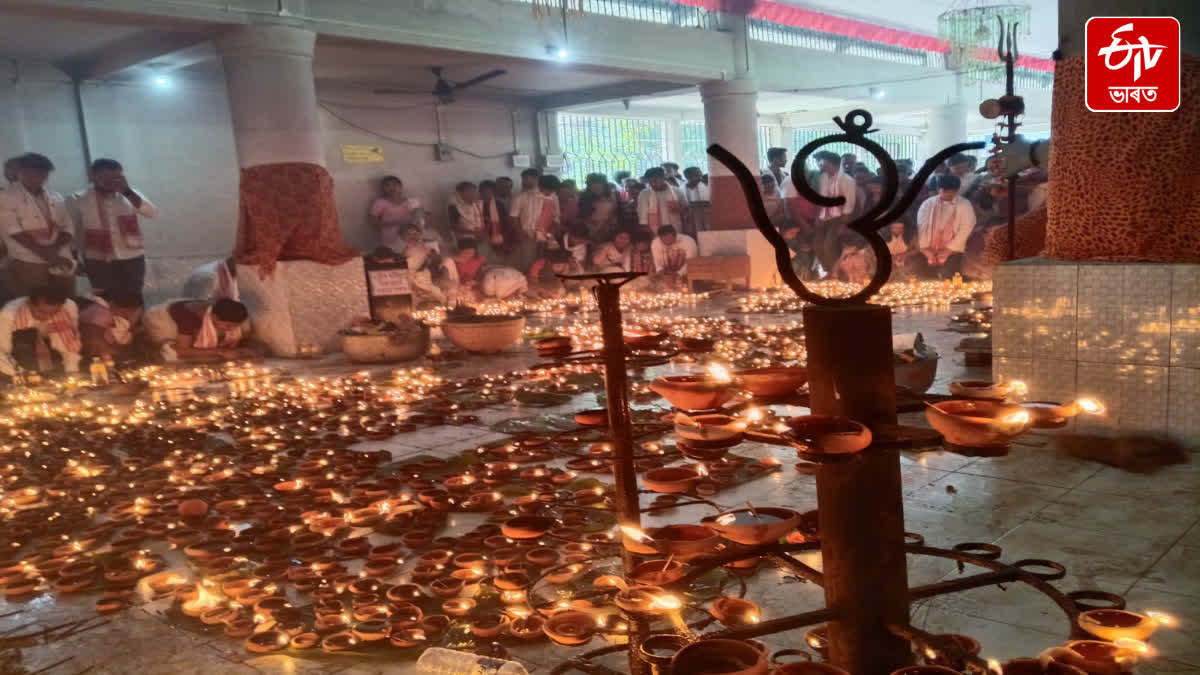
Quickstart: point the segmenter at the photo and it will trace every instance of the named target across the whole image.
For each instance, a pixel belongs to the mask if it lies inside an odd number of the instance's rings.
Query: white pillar
[[[238,160],[242,168],[269,163],[302,162],[325,166],[325,159],[312,65],[316,34],[311,31],[276,24],[254,24],[235,27],[218,42],[218,49],[224,65]]]
[[[757,175],[758,170],[756,84],[751,78],[701,82],[700,89],[703,103],[707,140],[709,144],[719,144],[738,158]],[[712,229],[739,229],[753,227],[741,188],[725,166],[710,158],[709,163],[710,185],[712,201],[711,224]]]
[[[967,106],[962,103],[951,103],[932,108],[928,111],[925,138],[925,159],[946,147],[967,141]]]

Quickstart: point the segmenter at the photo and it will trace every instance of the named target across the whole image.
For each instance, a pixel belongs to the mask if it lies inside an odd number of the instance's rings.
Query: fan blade
[[[506,74],[506,70],[501,69],[497,69],[460,83],[456,83],[453,88],[456,89],[463,89]]]

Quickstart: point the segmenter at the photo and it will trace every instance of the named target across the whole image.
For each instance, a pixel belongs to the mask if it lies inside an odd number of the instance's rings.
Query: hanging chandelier
[[[1014,26],[1018,35],[1030,35],[1030,5],[1010,4],[996,5],[979,5],[968,7],[954,7],[938,16],[939,38],[949,41],[948,65],[952,69],[964,71],[970,81],[995,81],[1004,79],[1005,68],[996,57],[997,43],[999,39],[997,17],[1007,26]]]

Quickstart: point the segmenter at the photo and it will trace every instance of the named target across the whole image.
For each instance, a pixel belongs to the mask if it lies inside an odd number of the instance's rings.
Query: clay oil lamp
[[[430,589],[436,596],[444,598],[450,598],[459,594],[462,590],[465,584],[464,580],[460,578],[450,577],[441,577],[432,581],[429,585]]]
[[[613,603],[623,610],[632,614],[653,614],[658,613],[663,609],[657,602],[658,598],[665,595],[665,591],[660,586],[648,585],[639,585],[621,589],[613,597]]]
[[[428,639],[424,630],[419,628],[404,628],[391,630],[389,641],[393,647],[402,648],[408,648],[426,644]]]
[[[1025,393],[1026,388],[1024,383],[1020,381],[1002,381],[998,382],[986,381],[956,381],[949,384],[949,392],[955,397],[978,400],[1004,401],[1011,395]]]
[[[634,569],[631,576],[640,585],[662,586],[670,584],[682,578],[686,573],[687,567],[682,563],[669,558],[662,560],[651,560],[638,564]]]
[[[641,642],[637,658],[650,665],[652,675],[662,675],[670,672],[671,659],[680,649],[688,643],[688,637],[671,633],[663,633],[649,636]]]
[[[1103,640],[1114,642],[1122,638],[1144,641],[1161,625],[1154,617],[1118,609],[1095,609],[1080,613],[1076,622],[1084,631]]]
[[[654,349],[667,338],[667,333],[663,332],[652,332],[629,329],[625,329],[622,336],[624,344],[631,349]]]
[[[353,637],[359,641],[367,643],[378,642],[387,639],[391,630],[390,624],[384,620],[371,620],[355,624],[351,631]]]
[[[533,343],[540,357],[551,358],[566,355],[572,350],[572,342],[571,337],[557,335],[537,340]]]
[[[701,672],[713,675],[766,675],[768,670],[767,655],[756,646],[746,641],[721,639],[712,639],[693,642],[681,648],[674,656],[671,661],[672,672],[679,673]]]
[[[252,634],[245,640],[244,645],[248,651],[256,653],[269,653],[278,651],[288,646],[290,639],[287,635],[279,631],[273,630],[268,630]]]
[[[590,640],[597,630],[596,620],[589,614],[585,612],[572,610],[559,612],[549,617],[545,622],[543,628],[545,633],[554,643],[565,646],[576,646],[584,644]]]
[[[724,538],[740,544],[755,546],[775,541],[784,536],[798,525],[802,515],[794,510],[772,507],[740,509],[706,517],[701,521],[704,526],[715,531]]]
[[[473,620],[470,625],[470,631],[476,638],[487,639],[494,638],[503,633],[509,621],[507,616],[500,614],[487,614]]]
[[[326,636],[321,643],[322,649],[327,652],[340,652],[348,650],[354,647],[358,642],[357,638],[349,631],[342,631]]]
[[[697,469],[684,466],[664,467],[646,472],[643,476],[643,482],[645,487],[655,492],[669,494],[690,492],[702,477]]]
[[[454,617],[461,617],[466,616],[472,612],[476,605],[475,599],[467,598],[453,598],[442,603],[442,609],[445,614]]]
[[[982,645],[976,640],[968,636],[959,634],[942,634],[934,637],[953,643],[961,654],[972,657],[978,656]],[[963,658],[944,653],[927,648],[925,654],[929,664],[948,667],[960,672],[966,668],[966,664]]]
[[[506,537],[519,540],[534,539],[547,533],[554,525],[554,520],[550,518],[537,516],[519,516],[506,521],[502,526],[502,532]]]
[[[1068,642],[1063,650],[1049,650],[1055,652],[1050,658],[1076,667],[1091,675],[1120,675],[1131,672],[1136,665],[1142,652],[1148,652],[1149,648],[1143,642],[1121,637],[1117,643],[1089,640],[1077,640]]]
[[[666,376],[657,378],[648,385],[651,390],[665,398],[676,408],[682,410],[717,410],[736,395],[736,389],[728,370],[714,363],[708,375]]]
[[[848,454],[857,452],[867,447],[873,438],[870,430],[860,423],[845,418],[830,416],[811,415],[789,418],[786,423],[792,436],[813,447],[817,452],[831,454]]]
[[[481,553],[462,553],[453,557],[452,562],[454,566],[460,569],[481,570],[486,566],[487,560]]]
[[[678,524],[657,528],[652,528],[645,532],[630,526],[624,526],[620,528],[625,537],[625,547],[632,551],[645,554],[656,553],[664,553],[685,557],[689,557],[711,552],[719,545],[720,537],[716,532],[704,526],[687,524]]]
[[[508,626],[509,633],[514,637],[521,640],[532,640],[537,639],[543,636],[546,619],[536,614],[525,615],[512,620]]]
[[[420,628],[425,632],[426,636],[431,639],[442,636],[449,628],[451,622],[448,616],[440,614],[436,614],[423,617],[419,623]]]
[[[751,601],[736,597],[722,596],[712,602],[709,609],[710,614],[719,621],[727,626],[733,627],[761,622],[761,616],[758,606]]]
[[[311,632],[303,632],[292,637],[290,641],[290,648],[301,650],[311,649],[320,644],[321,639],[319,635]]]
[[[1014,438],[1029,429],[1034,418],[1028,409],[988,401],[950,400],[928,405],[926,409],[927,420],[934,429],[943,435],[945,442],[953,447],[1001,450],[1006,449]]]
[[[756,397],[768,399],[784,397],[794,394],[797,390],[807,382],[807,369],[802,366],[774,366],[737,371],[733,374],[740,380],[742,387]]]
[[[1082,413],[1093,415],[1103,415],[1106,411],[1104,405],[1094,398],[1081,398],[1066,404],[1060,404],[1049,402],[1037,401],[1022,403],[1020,406],[1031,413],[1034,428],[1058,428],[1066,424],[1067,420]]]
[[[676,435],[689,440],[715,442],[735,442],[741,438],[746,428],[746,422],[728,415],[714,414],[690,416],[684,413],[677,413],[674,419]]]
[[[527,561],[539,567],[547,567],[556,563],[559,558],[559,554],[557,550],[549,547],[538,547],[525,552],[524,556]]]
[[[577,412],[574,415],[574,421],[581,426],[592,427],[600,427],[608,425],[608,414],[606,409],[590,409]]]
[[[591,556],[578,554],[565,556],[562,564],[547,570],[543,578],[552,585],[562,585],[570,582],[590,570],[589,560]]]

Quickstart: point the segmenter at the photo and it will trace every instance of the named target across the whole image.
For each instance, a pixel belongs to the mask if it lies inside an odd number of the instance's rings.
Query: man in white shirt
[[[966,244],[976,223],[975,211],[970,202],[958,194],[962,183],[956,175],[948,174],[938,179],[938,193],[924,201],[918,210],[917,221],[918,230],[917,247],[920,255],[914,255],[912,263],[918,275],[927,278],[947,278],[961,272]]]
[[[74,294],[74,277],[75,263],[70,254],[71,222],[62,195],[44,188],[54,166],[48,157],[35,153],[29,153],[19,158],[18,181],[0,194],[0,231],[9,254],[9,285],[11,294],[18,297],[27,296],[36,288],[50,286],[69,296]]]
[[[784,169],[787,165],[787,148],[777,147],[768,148],[766,156],[768,161],[768,166],[764,169],[762,173],[768,173],[773,176],[780,193],[784,197],[788,196],[791,187],[790,174]]]
[[[82,345],[78,329],[78,310],[76,305],[59,290],[48,285],[32,290],[29,296],[15,299],[0,308],[0,374],[13,378],[20,369],[44,374],[56,370],[55,356],[63,369],[68,374],[79,372]]]
[[[840,257],[842,248],[840,240],[844,230],[842,226],[850,222],[855,209],[858,188],[854,179],[843,170],[843,158],[830,151],[821,151],[815,154],[820,170],[817,181],[817,192],[824,197],[844,197],[844,204],[837,206],[821,207],[817,214],[814,236],[814,248],[821,265],[826,269],[831,269]]]
[[[638,224],[643,227],[648,227],[652,233],[657,233],[660,227],[672,225],[678,233],[683,223],[682,204],[685,200],[684,193],[667,182],[665,171],[660,167],[653,167],[644,174],[650,188],[642,191],[638,196],[637,208]]]
[[[144,239],[139,218],[154,218],[158,213],[157,207],[129,186],[120,163],[115,160],[102,158],[93,161],[90,171],[92,183],[89,187],[73,194],[68,206],[77,227],[75,238],[82,250],[86,272],[94,292],[109,290],[133,291],[140,294],[143,289],[145,274]]]
[[[678,233],[672,225],[664,225],[658,230],[656,238],[651,242],[651,250],[656,274],[671,287],[681,286],[687,273],[687,261],[696,256],[698,251],[697,245],[694,239],[687,235]]]

